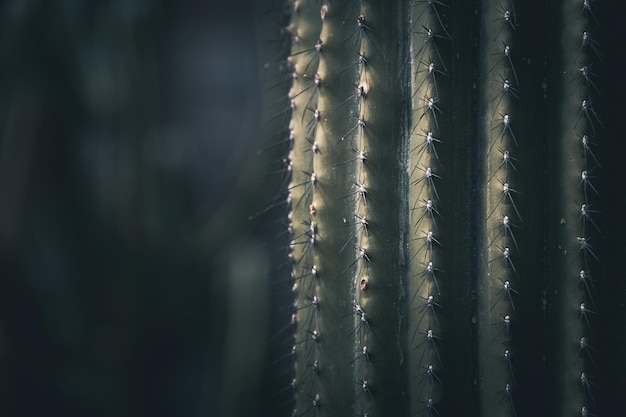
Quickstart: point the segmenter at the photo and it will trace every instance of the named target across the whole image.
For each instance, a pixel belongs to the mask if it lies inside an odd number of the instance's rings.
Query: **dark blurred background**
[[[270,247],[278,226],[276,209],[249,219],[271,201],[277,190],[277,178],[262,178],[277,156],[271,150],[260,154],[261,140],[273,127],[262,113],[264,97],[280,46],[275,12],[264,14],[274,1],[154,0],[56,0],[0,0],[0,416],[243,416],[270,415],[267,392],[276,391],[268,356],[268,341],[276,329],[271,311],[276,259],[282,255]]]

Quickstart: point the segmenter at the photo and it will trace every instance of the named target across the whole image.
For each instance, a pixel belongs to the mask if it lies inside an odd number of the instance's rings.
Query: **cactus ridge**
[[[578,276],[578,284],[571,288],[579,299],[577,332],[572,332],[570,346],[575,346],[575,341],[580,341],[576,355],[577,379],[568,382],[573,385],[577,385],[581,403],[575,406],[581,410],[581,415],[592,415],[597,409],[592,380],[598,369],[593,356],[597,354],[588,344],[587,339],[593,336],[593,327],[598,315],[594,298],[590,291],[589,271],[597,269],[602,266],[600,259],[596,255],[590,242],[602,236],[599,226],[590,218],[589,206],[598,206],[601,202],[600,196],[593,183],[596,179],[590,174],[599,168],[599,164],[595,156],[591,161],[587,157],[586,139],[583,143],[582,151],[569,137],[563,139],[569,148],[573,148],[577,169],[581,171],[576,200],[582,203],[568,205],[568,211],[572,212],[571,219],[578,214],[578,220],[573,228],[578,229],[577,234],[578,248],[569,273],[572,278]],[[584,138],[590,135],[597,137],[604,126],[593,104],[599,97],[599,92],[591,78],[596,76],[590,72],[589,68],[599,64],[602,59],[599,46],[589,35],[598,30],[598,22],[593,11],[593,2],[585,0],[579,13],[580,26],[575,28],[582,34],[581,49],[571,63],[566,59],[569,74],[576,74],[580,77],[571,93],[573,97],[580,97],[580,109],[573,127],[574,137]],[[563,89],[567,88],[571,82],[563,79]],[[569,42],[576,44],[575,31]],[[594,229],[587,228],[587,223],[594,225]],[[583,349],[587,355],[579,355]],[[570,315],[577,314],[572,311]]]
[[[519,105],[525,98],[518,88],[526,80],[520,79],[514,63],[515,53],[513,46],[523,34],[524,26],[518,21],[514,1],[490,9],[484,20],[494,23],[484,25],[485,38],[490,40],[484,45],[488,48],[487,71],[487,83],[483,84],[485,105],[484,124],[486,128],[484,133],[487,138],[486,161],[486,181],[484,233],[488,242],[486,249],[486,263],[483,267],[485,287],[489,289],[484,306],[490,325],[481,327],[486,331],[489,344],[484,344],[484,352],[489,361],[480,371],[484,380],[483,401],[487,410],[494,415],[517,415],[516,394],[517,390],[515,344],[515,328],[520,319],[512,297],[520,294],[515,289],[519,284],[521,271],[515,266],[520,264],[521,253],[515,234],[523,240],[523,230],[513,232],[513,227],[522,226],[526,215],[521,214],[520,197],[525,191],[520,180],[524,166],[515,156],[520,145],[525,139],[518,130]]]
[[[409,307],[411,314],[409,321],[413,328],[409,346],[411,351],[410,364],[412,376],[411,391],[416,393],[411,405],[412,413],[419,415],[437,414],[445,385],[445,378],[442,372],[444,364],[438,346],[445,345],[446,341],[438,336],[442,331],[445,310],[440,300],[445,287],[446,269],[444,256],[446,237],[444,223],[445,200],[437,190],[437,184],[445,181],[445,152],[439,157],[436,148],[441,144],[445,144],[440,126],[446,119],[446,97],[448,68],[446,64],[447,57],[444,45],[453,40],[446,28],[446,17],[443,12],[450,7],[443,2],[423,2],[414,2],[411,12],[411,70],[413,75],[411,79],[412,115],[409,149],[409,192],[411,200],[409,227],[414,238],[409,241],[409,290],[412,294]]]

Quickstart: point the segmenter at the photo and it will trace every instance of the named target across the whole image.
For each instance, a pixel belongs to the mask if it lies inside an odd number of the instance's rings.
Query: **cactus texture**
[[[607,176],[602,168],[611,132],[606,126],[606,71],[602,21],[608,13],[603,1],[581,0],[445,0],[343,1],[299,0],[288,3],[290,19],[284,30],[290,42],[286,60],[289,105],[285,109],[287,154],[284,160],[286,177],[282,198],[288,204],[289,256],[294,298],[288,358],[293,369],[293,413],[297,416],[564,416],[624,415],[613,367],[623,366],[612,325],[623,329],[624,317],[609,318],[612,285],[607,250],[615,233],[606,231]]]

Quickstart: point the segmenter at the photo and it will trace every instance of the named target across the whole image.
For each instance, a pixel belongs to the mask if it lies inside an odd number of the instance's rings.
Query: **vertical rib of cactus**
[[[403,364],[407,361],[406,338],[407,325],[406,296],[406,242],[402,225],[407,223],[406,202],[406,172],[403,163],[406,158],[408,142],[408,71],[405,64],[408,50],[408,20],[406,16],[409,2],[402,0],[390,2],[369,1],[363,0],[359,14],[362,25],[357,30],[361,39],[361,51],[367,62],[360,81],[367,81],[369,88],[367,96],[362,102],[361,111],[366,126],[362,130],[362,143],[367,152],[367,161],[361,174],[367,194],[359,209],[368,219],[367,259],[361,262],[364,267],[357,276],[357,282],[366,274],[368,278],[367,290],[358,292],[358,302],[367,316],[367,323],[361,326],[365,330],[367,346],[371,355],[367,365],[367,374],[360,382],[367,381],[367,389],[359,383],[357,397],[357,415],[386,415],[390,413],[405,416],[408,412],[408,399],[406,389],[408,382],[408,370]]]
[[[409,205],[410,221],[408,226],[409,236],[409,292],[410,335],[409,345],[412,349],[410,360],[411,378],[410,390],[414,398],[410,405],[414,415],[426,415],[439,412],[441,408],[443,380],[442,371],[443,363],[441,355],[443,322],[441,296],[446,287],[443,283],[444,271],[450,266],[445,264],[442,242],[447,242],[442,234],[444,220],[441,214],[443,201],[440,196],[442,177],[442,161],[449,160],[449,155],[442,151],[443,145],[451,138],[443,137],[440,125],[447,134],[446,124],[449,118],[445,116],[450,94],[444,96],[447,68],[446,63],[442,55],[444,42],[452,42],[448,35],[436,5],[416,1],[411,9],[411,48],[412,114],[409,162],[407,169],[409,174]]]
[[[492,22],[500,22],[495,2],[484,2],[481,16],[483,52],[479,96],[483,98],[479,106],[479,125],[485,138],[481,157],[486,161],[485,168],[486,187],[484,193],[484,213],[479,219],[484,240],[481,244],[482,251],[479,263],[479,311],[478,315],[479,333],[479,379],[481,399],[481,414],[485,416],[494,415],[510,416],[515,414],[515,407],[512,401],[513,380],[504,360],[504,345],[510,345],[510,323],[514,320],[512,305],[508,296],[514,297],[516,293],[506,292],[505,283],[511,284],[511,266],[503,256],[506,236],[502,233],[505,219],[510,219],[511,224],[519,222],[519,217],[514,215],[513,210],[507,210],[511,205],[503,196],[503,185],[511,180],[511,165],[501,165],[506,150],[514,157],[516,149],[508,150],[514,145],[510,132],[503,127],[504,115],[510,112],[511,99],[508,94],[500,96],[501,88],[505,80],[513,76],[512,67],[504,48],[510,47],[511,29],[506,27],[501,31],[499,26]]]
[[[482,6],[481,63],[479,83],[479,130],[486,139],[482,154],[485,186],[484,197],[484,211],[480,220],[484,241],[480,243],[481,252],[478,273],[480,299],[478,316],[479,334],[479,375],[482,415],[516,416],[520,401],[516,395],[523,380],[519,375],[525,373],[516,366],[521,361],[521,334],[527,334],[537,345],[541,346],[541,326],[531,308],[533,290],[523,296],[525,289],[541,286],[540,272],[532,263],[533,257],[539,259],[535,249],[527,241],[525,232],[536,224],[536,216],[527,209],[523,196],[537,192],[540,183],[531,172],[538,167],[528,167],[532,160],[527,156],[537,140],[532,135],[532,126],[538,130],[537,121],[529,110],[522,107],[520,101],[530,101],[533,93],[526,95],[526,91],[535,88],[537,70],[520,59],[526,43],[530,42],[527,31],[518,23],[516,5],[511,1],[485,1]],[[537,103],[531,111],[541,110],[541,104]],[[532,308],[539,312],[538,304],[532,304]],[[533,26],[534,30],[543,30],[541,26]]]
[[[369,140],[372,134],[369,127],[370,109],[368,98],[373,81],[368,61],[371,56],[371,35],[370,16],[366,13],[360,1],[350,9],[345,17],[348,25],[352,32],[344,41],[347,53],[355,60],[357,73],[353,83],[355,90],[354,94],[356,106],[352,115],[354,127],[350,135],[345,140],[354,153],[354,163],[356,170],[354,187],[356,188],[357,203],[351,220],[356,225],[355,238],[347,253],[354,254],[356,269],[352,277],[352,293],[355,313],[353,322],[354,332],[353,344],[357,360],[353,375],[355,391],[354,412],[360,416],[368,415],[372,393],[371,357],[372,349],[376,352],[376,345],[371,343],[373,335],[370,325],[371,312],[369,294],[375,292],[377,277],[370,274],[371,252],[370,242],[371,236],[371,219],[368,202],[371,196],[371,176],[369,157]],[[378,383],[374,377],[374,387]]]
[[[355,60],[354,54],[347,53],[345,41],[353,29],[343,21],[353,5],[325,2],[320,8],[323,19],[321,37],[324,49],[318,72],[321,78],[319,105],[321,119],[315,137],[320,149],[315,162],[315,168],[319,181],[314,193],[319,242],[315,258],[319,273],[320,313],[321,341],[319,355],[319,382],[320,404],[315,416],[354,415],[354,379],[353,360],[356,356],[355,345],[352,340],[357,335],[353,326],[354,306],[354,274],[358,267],[353,258],[355,229],[354,212],[360,195],[355,190],[357,163],[345,163],[355,157],[349,142],[344,136],[354,125],[355,102],[345,100],[354,93],[353,83],[356,76],[356,67],[350,67]],[[298,410],[301,416],[307,410]]]
[[[582,39],[583,34],[593,35],[594,27],[593,10],[584,10],[582,2],[566,1],[556,5],[554,10],[559,30],[559,42],[555,46],[558,52],[550,72],[555,88],[550,119],[554,124],[550,130],[550,145],[548,153],[557,168],[550,171],[549,194],[557,197],[549,200],[550,238],[548,242],[548,267],[551,293],[555,293],[549,353],[554,362],[551,370],[559,377],[554,386],[555,409],[553,415],[562,416],[593,414],[597,412],[594,397],[594,379],[598,376],[593,346],[595,342],[593,325],[596,318],[592,280],[598,279],[600,266],[593,244],[600,236],[597,224],[598,219],[592,209],[598,207],[599,197],[593,183],[597,162],[590,152],[594,138],[602,129],[594,106],[597,92],[591,78],[585,79],[581,71],[582,67],[593,68],[599,61],[596,46],[591,38]],[[583,147],[582,140],[585,135],[588,139],[587,145]],[[586,217],[580,210],[589,210]],[[595,7],[594,2],[589,2],[590,7]]]
[[[292,149],[290,153],[290,163],[292,178],[289,188],[289,197],[291,206],[290,219],[294,287],[296,294],[295,317],[297,325],[294,349],[295,360],[295,371],[296,409],[317,407],[318,383],[318,373],[320,334],[317,279],[314,270],[314,253],[316,249],[316,228],[313,212],[313,191],[316,181],[314,174],[314,157],[318,154],[313,150],[311,137],[313,128],[310,108],[316,108],[318,88],[314,83],[321,52],[317,48],[321,23],[315,2],[293,2],[291,28],[295,36],[289,61],[293,69],[294,78],[290,94],[292,114],[289,126]]]
[[[476,237],[472,231],[474,207],[472,203],[475,175],[471,168],[474,163],[474,92],[471,85],[475,80],[475,45],[472,39],[476,29],[476,2],[443,2],[415,1],[412,8],[411,41],[412,124],[409,163],[409,209],[410,213],[409,236],[409,308],[411,323],[408,335],[411,349],[410,366],[413,415],[452,415],[473,413],[477,403],[475,394],[471,388],[475,370],[472,356],[474,349],[471,324],[473,275],[471,259],[476,246]]]

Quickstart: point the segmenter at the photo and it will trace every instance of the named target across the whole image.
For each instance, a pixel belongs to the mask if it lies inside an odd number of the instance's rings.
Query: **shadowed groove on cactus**
[[[295,416],[355,415],[455,415],[506,416],[541,415],[599,415],[612,407],[599,392],[607,387],[597,346],[601,299],[607,298],[602,285],[604,262],[602,145],[605,141],[602,84],[604,50],[597,41],[603,14],[595,8],[603,2],[486,0],[312,1],[290,2],[292,45],[288,60],[293,72],[289,126],[291,179],[288,187],[296,330],[293,348]]]

